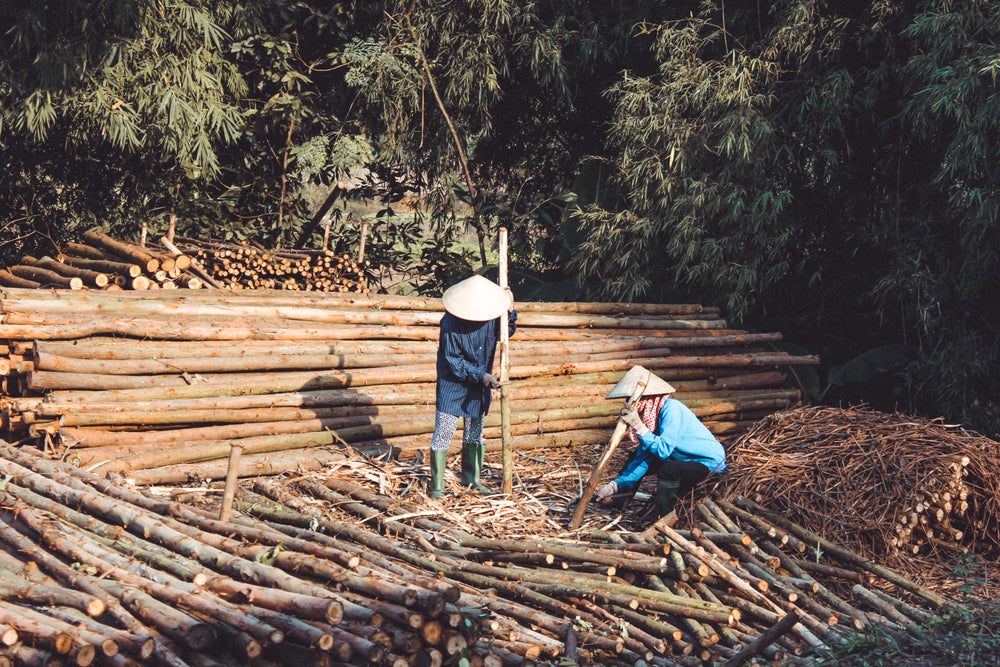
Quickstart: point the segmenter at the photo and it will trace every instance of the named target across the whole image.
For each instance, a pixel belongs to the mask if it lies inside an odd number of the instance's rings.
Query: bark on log
[[[33,289],[38,289],[42,287],[42,283],[34,280],[15,275],[6,269],[0,269],[0,285],[11,287],[15,287]]]
[[[937,607],[943,608],[949,604],[944,598],[887,568],[872,562],[841,546],[833,543],[805,528],[787,520],[775,513],[767,510],[747,498],[738,498],[737,502],[753,510],[765,518],[795,534],[808,543],[815,544],[828,553],[836,555],[840,559],[858,566],[926,600]]]
[[[723,664],[723,667],[740,667],[748,661],[761,653],[764,649],[790,630],[798,621],[797,615],[793,612],[785,616],[756,639]]]
[[[83,238],[94,246],[105,249],[118,256],[129,259],[141,265],[147,273],[153,273],[159,269],[160,262],[147,252],[134,244],[118,241],[103,233],[92,231],[84,232]]]
[[[79,609],[94,617],[99,616],[108,608],[106,602],[100,598],[81,592],[55,586],[42,586],[30,584],[21,585],[8,582],[0,581],[0,599],[9,600],[24,600],[37,605],[64,606]]]
[[[74,290],[80,290],[83,286],[83,281],[77,277],[70,277],[64,276],[49,270],[32,266],[17,265],[9,267],[9,270],[12,274],[20,278],[35,282],[44,287],[54,286]]]
[[[124,277],[133,278],[141,274],[143,269],[137,264],[116,261],[105,259],[91,259],[63,254],[56,256],[59,261],[67,265],[105,274],[116,274]]]
[[[43,269],[48,270],[66,277],[77,277],[94,287],[101,288],[107,286],[108,282],[108,276],[104,273],[83,268],[78,267],[48,258],[37,259],[33,259],[29,262],[24,259],[21,262]]]

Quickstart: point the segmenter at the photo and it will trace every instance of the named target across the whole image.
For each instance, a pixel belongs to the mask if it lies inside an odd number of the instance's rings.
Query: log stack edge
[[[298,467],[302,451],[349,446],[363,452],[393,450],[404,459],[425,446],[433,429],[436,339],[442,310],[440,300],[352,294],[308,294],[258,290],[125,292],[55,291],[6,288],[0,301],[4,432],[12,440],[29,439],[47,451],[98,472],[143,473],[144,484],[214,477],[233,444],[242,444],[246,475],[261,474],[260,457],[266,454],[273,473]],[[816,363],[818,359],[768,350],[780,334],[757,334],[729,328],[716,309],[693,305],[519,302],[518,332],[511,340],[512,422],[515,449],[600,443],[614,424],[619,406],[603,399],[610,386],[636,363],[651,369],[676,386],[678,396],[714,431],[724,437],[741,431],[759,417],[800,403],[799,390],[785,387],[785,368]],[[498,416],[487,417],[487,449],[498,446]]]

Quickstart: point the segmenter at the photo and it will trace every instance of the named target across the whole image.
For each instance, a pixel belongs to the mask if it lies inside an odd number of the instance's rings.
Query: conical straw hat
[[[508,292],[495,283],[486,278],[479,275],[475,275],[458,283],[447,289],[442,296],[443,305],[448,312],[459,318],[472,321],[485,321],[497,318],[512,307],[512,299]]]
[[[669,394],[677,391],[671,385],[643,367],[636,365],[631,368],[607,395],[606,399],[623,398],[630,398],[636,386],[644,383],[646,385],[641,395],[644,396]]]

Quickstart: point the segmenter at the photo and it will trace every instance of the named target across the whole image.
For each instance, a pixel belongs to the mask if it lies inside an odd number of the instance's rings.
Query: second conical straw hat
[[[623,398],[630,398],[637,385],[646,384],[641,396],[659,395],[672,393],[676,391],[671,385],[643,367],[636,365],[629,370],[607,395],[606,399]]]
[[[472,321],[485,321],[497,318],[512,307],[512,299],[509,293],[500,286],[486,278],[479,275],[475,275],[454,285],[446,290],[442,297],[443,305],[448,312],[459,318]]]

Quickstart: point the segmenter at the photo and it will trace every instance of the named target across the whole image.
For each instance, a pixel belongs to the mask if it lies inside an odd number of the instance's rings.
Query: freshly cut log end
[[[103,655],[107,657],[113,657],[119,654],[119,647],[117,642],[109,638],[101,642],[100,648]]]
[[[336,601],[331,601],[325,613],[326,621],[331,625],[336,626],[343,620],[344,614],[343,605]]]
[[[106,611],[107,607],[105,602],[98,598],[94,598],[87,604],[87,608],[86,610],[89,615],[93,617],[98,617]]]
[[[78,648],[73,656],[75,664],[81,667],[88,667],[96,662],[97,656],[97,649],[94,645],[86,644]]]
[[[0,628],[0,643],[6,646],[12,646],[18,642],[19,636],[17,630],[8,626]]]
[[[74,645],[74,640],[71,635],[64,633],[59,633],[54,637],[52,646],[57,653],[61,655],[66,655],[71,651]]]

